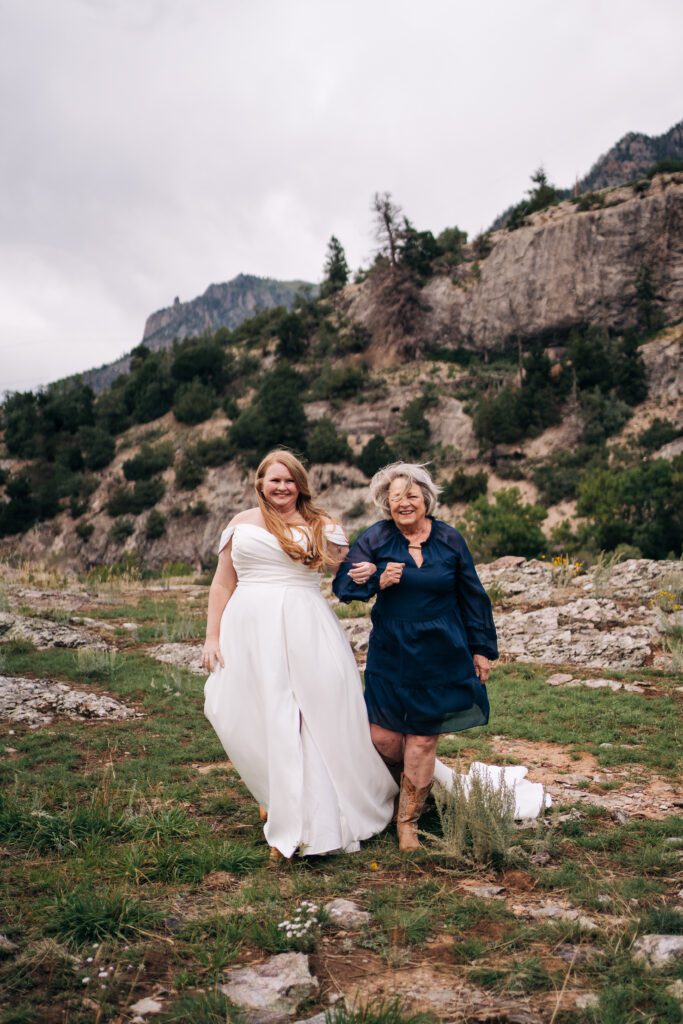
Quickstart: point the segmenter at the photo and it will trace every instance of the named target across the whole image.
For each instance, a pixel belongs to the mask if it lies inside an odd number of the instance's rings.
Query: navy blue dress
[[[362,533],[351,547],[333,582],[333,591],[341,601],[366,600],[378,594],[373,610],[365,679],[365,696],[370,722],[403,734],[426,735],[458,731],[488,723],[489,704],[485,686],[479,682],[474,670],[473,654],[481,654],[492,660],[499,657],[490,601],[477,575],[470,552],[460,532],[443,522],[432,518],[431,536],[422,544],[423,565],[418,568],[408,549],[408,541],[392,520],[377,522]],[[405,562],[401,582],[380,591],[378,581],[388,562]],[[378,568],[367,584],[357,585],[347,574],[354,563],[370,560]]]

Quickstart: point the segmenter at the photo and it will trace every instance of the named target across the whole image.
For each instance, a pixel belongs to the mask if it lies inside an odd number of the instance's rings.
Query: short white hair
[[[395,479],[406,479],[406,491],[413,485],[419,486],[425,501],[427,515],[431,515],[437,507],[440,490],[432,479],[424,464],[414,464],[403,462],[396,462],[383,467],[372,477],[369,487],[370,498],[386,520],[391,518],[388,496],[391,485]]]

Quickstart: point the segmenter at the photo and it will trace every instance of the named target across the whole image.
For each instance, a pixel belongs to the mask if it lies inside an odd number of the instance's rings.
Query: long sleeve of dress
[[[479,654],[493,660],[498,658],[497,636],[492,613],[491,602],[477,574],[472,557],[464,540],[460,538],[458,549],[458,571],[456,577],[456,595],[467,637],[469,648],[472,654]]]
[[[355,563],[366,561],[376,563],[370,536],[370,530],[363,533],[353,544],[349,550],[345,559],[340,566],[333,582],[333,591],[339,600],[346,603],[356,600],[366,601],[378,593],[379,587],[380,569],[376,571],[365,584],[359,585],[347,574]]]

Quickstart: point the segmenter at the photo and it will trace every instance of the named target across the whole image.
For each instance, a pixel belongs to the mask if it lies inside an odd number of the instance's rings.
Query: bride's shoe
[[[267,821],[268,815],[267,809],[263,805],[259,805],[258,812],[260,821],[264,823]]]
[[[280,850],[275,847],[270,847],[269,858],[269,862],[274,864],[289,859],[284,857]]]

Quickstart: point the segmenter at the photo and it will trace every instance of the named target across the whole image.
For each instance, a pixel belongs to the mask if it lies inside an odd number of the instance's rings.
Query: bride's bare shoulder
[[[228,526],[233,527],[241,523],[248,523],[256,525],[263,525],[263,518],[259,508],[255,507],[239,512],[229,521]]]

